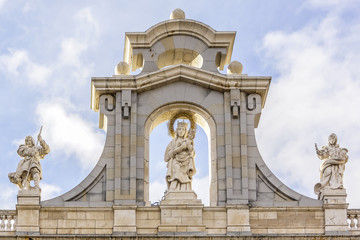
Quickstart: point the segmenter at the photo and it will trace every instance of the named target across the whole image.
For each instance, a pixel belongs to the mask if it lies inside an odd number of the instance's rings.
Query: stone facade
[[[33,190],[22,190],[18,196],[17,212],[6,215],[1,221],[6,227],[0,234],[8,237],[32,235],[31,239],[53,239],[57,236],[67,239],[81,239],[88,237],[92,239],[121,239],[137,235],[139,239],[173,236],[184,238],[195,236],[206,239],[223,239],[235,237],[242,239],[288,239],[333,239],[355,239],[349,235],[360,235],[357,211],[347,211],[346,191],[327,191],[317,200],[302,195],[285,186],[267,167],[258,150],[254,130],[258,125],[270,85],[271,77],[242,75],[242,63],[230,61],[236,32],[219,32],[202,23],[186,19],[182,10],[176,10],[172,15],[172,19],[155,25],[143,33],[126,33],[124,60],[115,67],[115,75],[108,77],[93,77],[91,84],[91,108],[99,113],[99,125],[107,134],[103,152],[95,168],[80,184],[65,194],[50,200],[40,202],[40,193]],[[210,186],[210,206],[204,206],[194,192],[168,192],[158,206],[152,206],[149,200],[149,134],[159,124],[168,120],[181,111],[185,111],[193,117],[195,122],[202,126],[209,138]],[[142,69],[138,75],[128,75],[131,70]],[[229,64],[228,74],[218,72]],[[352,223],[348,227],[348,217]]]

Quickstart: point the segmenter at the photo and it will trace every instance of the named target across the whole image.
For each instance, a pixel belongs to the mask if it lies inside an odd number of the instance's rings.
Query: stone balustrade
[[[0,210],[0,232],[11,231],[15,231],[16,229],[16,210]]]
[[[359,231],[360,233],[360,209],[348,209],[347,214],[348,221],[349,223],[349,227],[351,231]]]

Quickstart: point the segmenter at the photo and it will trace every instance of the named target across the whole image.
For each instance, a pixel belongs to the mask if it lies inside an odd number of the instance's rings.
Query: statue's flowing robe
[[[345,163],[347,162],[348,158],[346,154],[348,149],[341,148],[337,145],[333,146],[323,146],[321,150],[321,155],[320,153],[319,158],[324,160],[320,167],[320,182],[316,186],[315,192],[319,192],[321,189],[326,188],[334,189],[343,188],[343,174],[345,170]]]
[[[167,162],[167,168],[168,168],[166,176],[166,180],[168,188],[169,188],[171,182],[175,180],[182,184],[190,183],[192,181],[192,177],[196,172],[194,160],[195,154],[193,147],[191,151],[187,148],[179,153],[173,157],[173,154],[176,148],[177,148],[183,144],[192,144],[190,140],[186,138],[184,139],[178,138],[174,138],[168,145],[165,152],[165,162]]]
[[[32,147],[27,146],[23,144],[19,146],[19,148],[17,152],[19,156],[24,158],[19,162],[19,163],[16,170],[16,174],[20,176],[21,176],[25,173],[26,175],[29,170],[29,178],[30,182],[32,180],[31,169],[34,169],[38,171],[40,176],[40,179],[42,179],[42,170],[40,162],[40,159],[43,159],[45,155],[49,153],[50,151],[49,146],[44,142],[46,141],[41,141],[40,143],[41,147],[32,146]],[[29,154],[31,150],[35,150],[35,155]]]

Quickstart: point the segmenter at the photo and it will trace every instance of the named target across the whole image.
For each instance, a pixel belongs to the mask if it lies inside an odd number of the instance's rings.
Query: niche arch
[[[144,131],[144,197],[146,205],[150,205],[149,196],[149,138],[152,130],[156,128],[159,124],[170,120],[175,113],[180,111],[184,112],[185,111],[193,114],[194,119],[196,124],[199,124],[204,130],[206,134],[208,139],[209,159],[210,160],[209,167],[210,168],[209,175],[210,183],[209,196],[209,200],[210,206],[217,206],[217,177],[216,138],[216,125],[214,120],[210,114],[204,109],[191,103],[180,103],[170,103],[162,106],[154,110],[148,117],[145,122]],[[196,164],[196,158],[195,161]]]

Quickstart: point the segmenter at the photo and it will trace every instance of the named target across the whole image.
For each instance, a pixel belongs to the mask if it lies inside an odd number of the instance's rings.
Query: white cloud
[[[341,14],[330,13],[318,23],[311,23],[305,27],[292,33],[280,32],[273,32],[266,35],[263,44],[263,50],[274,68],[280,74],[273,79],[265,109],[257,133],[259,146],[264,158],[271,160],[269,165],[273,169],[277,169],[280,178],[286,179],[286,183],[297,187],[303,193],[315,197],[312,190],[314,185],[319,179],[318,168],[321,162],[317,159],[314,148],[314,141],[321,145],[326,144],[328,135],[333,132],[337,133],[340,145],[349,149],[349,154],[360,155],[360,150],[358,146],[358,137],[355,133],[360,131],[360,110],[355,106],[360,106],[360,67],[360,37],[358,33],[360,29],[359,21],[349,25],[340,18]],[[360,169],[360,164],[350,158],[347,168],[352,168],[344,173],[347,180],[345,186],[353,192],[348,191],[349,203],[358,204],[355,197],[356,189],[356,184],[360,179],[356,173],[349,173],[354,169]]]
[[[23,50],[17,50],[9,49],[9,54],[7,55],[1,55],[0,58],[0,68],[4,71],[8,71],[8,72],[17,76],[19,75],[18,68],[23,65],[25,65],[25,63],[29,61],[29,59],[27,51]]]
[[[14,186],[16,185],[10,184],[13,186],[9,187],[4,184],[1,184],[0,187],[1,191],[0,198],[0,209],[14,209],[15,207],[15,205],[17,193],[18,192],[16,187]]]
[[[209,203],[209,180],[208,176],[204,176],[203,178],[196,178],[196,175],[195,175],[192,183],[192,187],[195,192],[198,196],[198,199],[201,199],[203,204],[207,205],[208,207]]]
[[[40,118],[40,122],[44,125],[44,138],[46,138],[52,151],[55,152],[60,151],[69,155],[75,154],[76,157],[80,162],[83,169],[88,169],[94,166],[99,158],[104,144],[103,135],[99,132],[95,132],[96,127],[91,123],[84,120],[79,115],[68,110],[64,105],[57,102],[40,103],[37,108],[37,114]]]
[[[166,183],[164,178],[164,181],[156,181],[150,182],[149,191],[149,198],[152,204],[156,202],[159,202],[162,198],[164,196],[164,192],[165,192],[167,188]]]
[[[75,14],[75,19],[79,22],[77,30],[77,34],[80,36],[84,37],[89,40],[93,39],[93,37],[99,35],[100,29],[99,25],[97,21],[93,16],[91,8],[87,7],[87,8],[82,9]]]
[[[9,49],[9,54],[0,56],[0,70],[13,76],[16,80],[20,80],[24,79],[27,84],[39,86],[40,85],[45,85],[49,77],[52,72],[51,68],[34,62],[30,58],[28,52],[24,50],[13,49]]]
[[[0,10],[1,10],[7,1],[8,0],[0,0]]]
[[[50,184],[48,184],[44,182],[40,182],[41,194],[41,199],[42,201],[53,198],[60,194],[61,190],[62,189],[58,186]]]
[[[353,5],[358,4],[358,0],[310,0],[307,2],[310,6],[315,7],[328,7],[340,9],[346,8]]]
[[[69,66],[73,66],[78,68],[89,67],[84,65],[81,59],[82,54],[87,51],[90,46],[96,45],[97,41],[97,37],[99,34],[99,27],[98,23],[93,16],[92,12],[90,8],[85,8],[78,11],[74,16],[76,23],[74,30],[74,35],[75,36],[63,39],[61,43],[61,52],[59,56],[59,60],[61,65]]]
[[[46,84],[47,82],[47,80],[52,71],[50,68],[41,65],[35,64],[31,64],[27,70],[28,78],[29,78],[29,82],[36,85]]]
[[[62,51],[61,52],[59,56],[59,58],[61,65],[68,65],[77,67],[81,67],[82,66],[82,62],[80,59],[80,55],[88,48],[88,44],[86,42],[73,38],[67,38],[62,41],[61,46]]]

